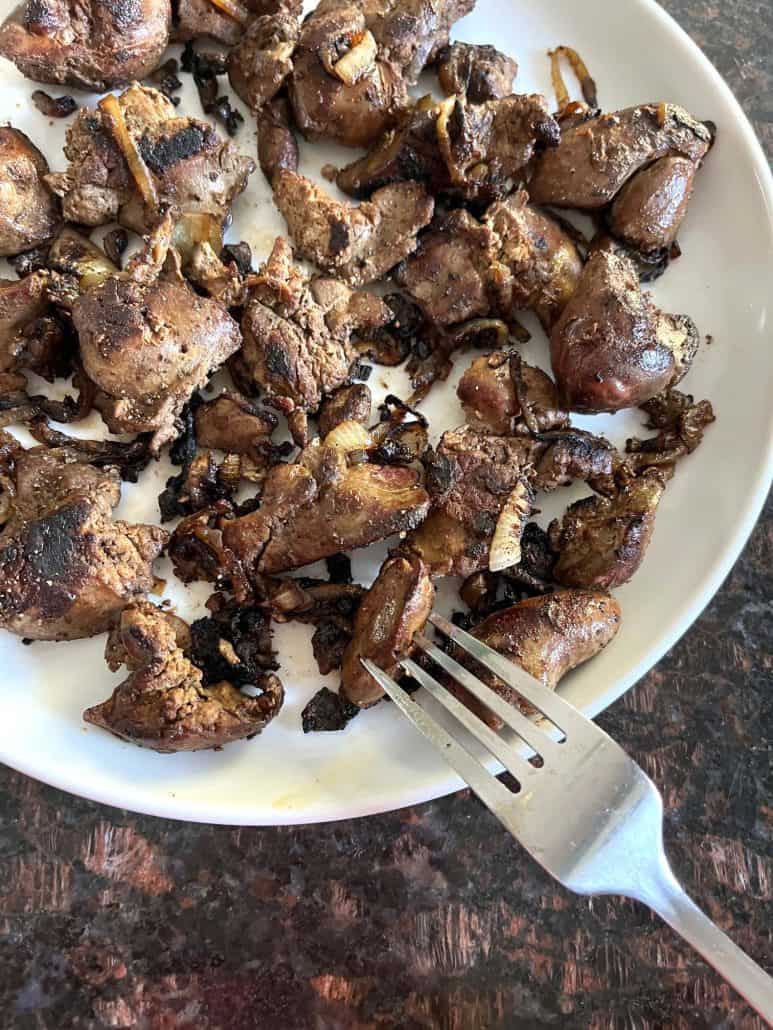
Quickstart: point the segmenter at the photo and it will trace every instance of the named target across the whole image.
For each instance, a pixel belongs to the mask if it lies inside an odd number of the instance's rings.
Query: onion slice
[[[154,181],[127,126],[117,97],[113,94],[108,94],[99,101],[98,106],[109,130],[125,159],[144,202],[152,212],[158,211],[159,203]]]
[[[377,44],[371,32],[367,29],[345,55],[332,65],[332,73],[345,84],[351,86],[355,84],[375,67],[377,51]]]
[[[222,248],[222,223],[215,215],[205,212],[183,212],[176,220],[171,239],[171,244],[180,254],[184,266],[190,261],[196,246],[200,244],[208,244],[215,255],[219,254]]]
[[[120,269],[108,259],[107,255],[93,242],[69,227],[65,227],[53,243],[49,252],[49,264],[54,270],[78,276],[78,289],[83,292],[100,285],[109,278],[120,275]]]
[[[489,572],[499,572],[518,564],[521,560],[521,539],[526,522],[532,511],[533,496],[530,486],[525,480],[521,480],[515,486],[505,502],[496,525],[489,551]]]
[[[560,46],[547,52],[551,62],[551,77],[559,112],[563,112],[570,102],[568,91],[562,76],[560,65],[561,58],[565,57],[576,76],[579,82],[584,100],[590,107],[594,108],[598,106],[596,85],[583,60],[574,48],[566,46]]]
[[[362,424],[353,420],[347,420],[340,423],[331,430],[324,439],[324,446],[346,453],[361,450],[366,450],[371,447],[373,442],[370,433]]]
[[[242,26],[246,25],[250,16],[250,12],[241,4],[233,0],[210,0],[213,6],[217,7],[222,12]]]

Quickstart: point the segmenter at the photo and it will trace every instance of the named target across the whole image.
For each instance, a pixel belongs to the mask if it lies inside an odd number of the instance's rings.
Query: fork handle
[[[645,903],[679,934],[756,1010],[769,1026],[773,1027],[773,979],[726,935],[688,896],[664,860],[659,870],[659,875],[643,889],[636,892],[636,897]]]

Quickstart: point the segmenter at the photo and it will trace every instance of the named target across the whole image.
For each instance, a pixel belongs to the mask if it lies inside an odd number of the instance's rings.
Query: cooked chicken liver
[[[307,178],[293,171],[281,170],[274,179],[274,199],[287,224],[295,251],[301,257],[312,261],[324,271],[338,276],[350,285],[359,286],[382,278],[399,262],[416,249],[418,232],[430,222],[434,208],[433,200],[419,183],[396,183],[375,191],[370,200],[358,205],[339,202]]]
[[[300,30],[300,24],[297,16],[281,9],[278,13],[265,15],[252,19],[238,44],[229,54],[227,64],[229,81],[238,95],[254,112],[258,112],[266,103],[274,98],[293,70],[292,57]]]
[[[219,302],[198,296],[181,277],[162,277],[161,270],[168,251],[172,224],[169,215],[145,250],[132,261],[125,276],[109,278],[104,284],[81,295],[73,304],[72,319],[79,336],[80,356],[86,374],[97,388],[95,403],[112,432],[154,432],[153,452],[176,435],[175,420],[195,389],[205,384],[210,374],[240,347],[241,336],[238,325]]]
[[[600,249],[591,255],[584,268],[575,292],[566,305],[551,334],[551,363],[562,398],[571,410],[589,412],[615,411],[640,404],[678,382],[689,368],[698,347],[698,330],[687,316],[666,314],[656,307],[648,293],[642,292],[635,266],[629,259]]]
[[[305,449],[296,463],[279,465],[271,469],[265,483],[260,508],[251,514],[222,522],[223,542],[237,557],[249,572],[274,574],[303,566],[325,557],[358,548],[414,527],[420,523],[429,509],[429,499],[414,468],[364,463],[349,465],[345,454],[316,440]]]
[[[258,275],[242,318],[243,345],[242,356],[248,373],[270,396],[285,398],[290,410],[317,411],[323,396],[347,382],[355,353],[350,338],[354,328],[375,328],[389,321],[390,311],[380,299],[370,294],[354,292],[338,280],[326,278],[310,279],[291,259],[291,251],[286,241],[278,237],[270,256]]]
[[[497,437],[467,425],[443,434],[434,456],[428,462],[427,486],[432,500],[431,512],[421,526],[406,538],[403,553],[416,553],[427,563],[433,575],[468,575],[488,567],[490,548],[499,517],[505,504],[515,487],[525,479],[528,470],[544,446],[526,436]]]
[[[53,238],[61,220],[60,206],[56,197],[44,183],[43,177],[50,171],[45,157],[25,134],[11,126],[0,126],[0,257],[13,256],[48,242]]]
[[[456,41],[440,50],[437,59],[438,74],[441,87],[447,95],[463,94],[476,103],[494,99],[499,99],[512,93],[512,85],[518,69],[516,62],[490,45],[479,45]]]
[[[242,692],[226,679],[206,684],[202,671],[190,658],[191,637],[189,627],[179,618],[145,601],[126,608],[107,645],[106,658],[113,671],[124,664],[130,675],[115,690],[109,699],[84,711],[85,720],[137,745],[165,753],[217,748],[234,741],[252,737],[261,732],[281,708],[283,697],[282,683],[271,673],[262,674],[258,682],[261,692],[255,697]]]
[[[367,32],[364,14],[356,4],[319,4],[304,22],[293,61],[294,68],[289,83],[289,94],[298,128],[309,140],[328,138],[350,146],[368,146],[393,124],[398,114],[407,104],[408,98],[405,81],[397,66],[379,57],[371,35]],[[341,60],[358,63],[349,72],[340,65]]]
[[[120,500],[120,480],[116,469],[100,470],[82,462],[67,448],[35,448],[19,453],[15,466],[15,491],[8,519],[0,532],[0,627],[23,637],[42,640],[64,640],[90,636],[104,631],[124,605],[150,589],[153,583],[152,564],[167,540],[167,533],[156,527],[111,520],[111,510]]]
[[[408,558],[399,556],[389,558],[382,567],[376,580],[366,595],[355,616],[353,637],[344,654],[342,669],[341,693],[345,699],[362,707],[368,707],[383,698],[383,691],[379,685],[361,664],[361,658],[368,658],[389,675],[397,673],[399,660],[409,653],[414,635],[423,629],[431,612],[435,595],[428,566],[415,555]]]
[[[567,672],[596,655],[611,642],[620,628],[621,610],[616,600],[599,590],[564,590],[543,596],[530,598],[490,615],[472,631],[474,636],[518,665],[549,689],[554,689]],[[528,712],[534,713],[517,693],[485,670],[476,667],[475,672],[506,701]],[[453,690],[493,728],[501,728],[502,722],[461,687],[454,683]],[[465,657],[458,653],[457,658],[465,664]]]
[[[232,142],[222,140],[209,122],[178,116],[174,105],[157,90],[134,84],[117,99],[123,120],[146,168],[157,195],[157,210],[148,210],[124,155],[100,109],[81,109],[68,131],[64,152],[70,163],[67,172],[48,175],[47,182],[61,197],[66,220],[96,227],[114,220],[139,233],[146,233],[157,223],[165,206],[170,206],[179,212],[211,215],[222,224],[228,218],[233,200],[243,191],[255,165],[251,159],[241,154]]]
[[[550,529],[551,545],[560,554],[553,573],[557,581],[567,586],[613,589],[627,582],[640,566],[653,534],[657,508],[666,486],[658,470],[651,470],[621,486],[613,497],[586,497],[570,506],[563,518],[552,523]]]
[[[12,60],[24,75],[39,82],[69,85],[102,92],[147,76],[156,68],[168,43],[171,20],[170,0],[24,0],[9,17],[0,29],[0,54]]]

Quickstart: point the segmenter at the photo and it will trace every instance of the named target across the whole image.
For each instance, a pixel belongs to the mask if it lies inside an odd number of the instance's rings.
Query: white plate
[[[653,288],[656,298],[667,310],[688,312],[714,341],[701,349],[684,389],[713,401],[718,417],[703,446],[682,464],[661,505],[656,532],[642,569],[618,594],[625,618],[616,641],[600,656],[564,680],[565,695],[591,715],[600,711],[636,682],[687,629],[728,574],[758,515],[772,475],[771,418],[773,335],[769,307],[773,277],[773,187],[765,158],[741,109],[710,63],[671,19],[651,0],[520,3],[509,0],[479,0],[478,9],[456,27],[456,38],[494,44],[519,60],[518,90],[550,92],[547,48],[568,43],[579,49],[598,83],[600,102],[606,110],[662,99],[676,102],[718,125],[718,141],[701,174],[680,239],[684,255]],[[359,716],[344,733],[302,735],[300,710],[324,681],[334,687],[336,676],[319,677],[304,627],[281,626],[275,634],[288,699],[280,716],[261,737],[212,752],[167,757],[139,749],[81,722],[81,710],[107,696],[121,676],[109,674],[102,657],[104,638],[27,647],[9,634],[0,634],[0,759],[15,768],[68,791],[127,809],[182,819],[231,824],[288,824],[366,815],[424,801],[459,789],[460,782],[388,703]],[[66,123],[48,121],[28,103],[32,85],[4,61],[0,66],[2,115],[31,136],[57,170],[63,167],[61,144]],[[232,238],[248,240],[260,259],[283,226],[259,172],[235,206]],[[149,469],[139,487],[125,487],[120,515],[151,520],[157,517],[155,498],[170,470],[165,463]],[[445,390],[432,395],[427,408],[436,432],[464,421],[452,389],[465,360]],[[576,420],[621,442],[642,424],[636,412]],[[351,153],[327,147],[304,147],[304,171],[317,177],[324,162],[351,160]],[[189,593],[179,586],[170,593],[184,617],[199,614],[206,587]],[[534,325],[535,338],[523,351],[529,360],[545,364],[547,346]],[[387,382],[399,392],[405,380],[377,367],[370,383],[382,392]],[[180,110],[202,116],[189,76]],[[248,119],[237,140],[242,148],[254,154],[254,136]],[[374,573],[378,562],[358,556],[354,568],[363,577]],[[565,492],[552,501],[546,517],[577,495]],[[93,434],[101,425],[94,416],[78,433]]]

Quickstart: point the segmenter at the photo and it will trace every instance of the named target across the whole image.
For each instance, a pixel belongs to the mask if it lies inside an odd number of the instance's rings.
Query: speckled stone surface
[[[762,1025],[694,954],[643,908],[629,901],[580,899],[561,890],[522,853],[469,793],[382,817],[319,827],[262,830],[197,827],[118,812],[64,795],[6,769],[0,773],[0,1027],[23,1030],[111,1027],[144,1030],[367,1030],[495,1030],[548,1027],[636,1030],[647,1028],[758,1028]],[[773,916],[773,692],[772,623],[773,507],[770,503],[741,560],[707,611],[670,655],[599,721],[631,750],[665,792],[667,845],[678,873],[694,897],[754,958],[771,963]],[[665,5],[706,51],[743,102],[770,154],[773,150],[773,7],[768,0],[670,0]]]

